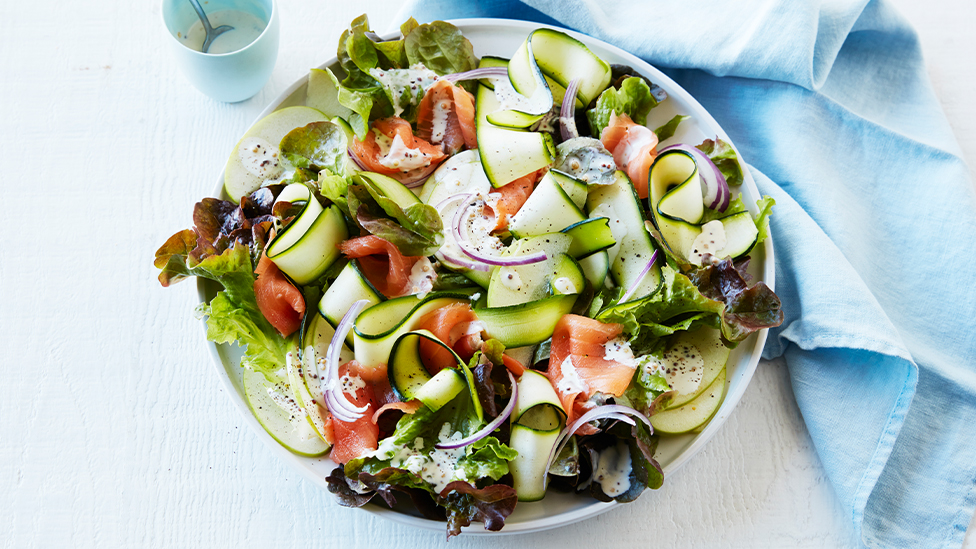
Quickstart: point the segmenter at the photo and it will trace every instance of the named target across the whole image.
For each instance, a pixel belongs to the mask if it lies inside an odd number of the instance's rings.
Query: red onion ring
[[[477,261],[488,265],[499,266],[516,266],[536,263],[547,260],[548,256],[545,251],[541,251],[530,254],[511,257],[500,257],[491,255],[483,254],[469,247],[469,242],[462,236],[460,228],[464,217],[468,209],[475,205],[471,203],[464,206],[459,207],[455,213],[452,225],[453,235],[462,252],[469,257]],[[468,202],[474,195],[469,193],[464,200]]]
[[[325,374],[319,373],[320,380],[325,379],[327,383],[323,388],[323,392],[326,402],[326,407],[341,421],[350,422],[359,419],[368,410],[368,406],[357,407],[346,398],[339,383],[338,370],[338,364],[341,347],[359,314],[368,303],[364,298],[352,304],[337,326],[333,337],[328,348],[325,360],[326,368]],[[351,418],[351,420],[342,418]]]
[[[435,448],[440,449],[456,449],[468,445],[485,437],[503,424],[511,415],[514,410],[518,395],[518,389],[516,381],[510,371],[506,371],[511,382],[512,390],[512,394],[508,403],[501,413],[491,422],[479,431],[460,440],[447,443],[439,443],[435,444]]]
[[[453,83],[458,81],[488,78],[499,78],[508,76],[508,71],[507,67],[484,67],[463,72],[451,74],[441,77],[443,79]]]
[[[623,405],[603,405],[590,410],[577,419],[572,425],[565,428],[556,439],[557,443],[550,454],[546,471],[546,476],[552,464],[578,429],[586,423],[600,419],[615,419],[623,421],[631,425],[636,425],[636,422],[623,420],[620,416],[629,416],[644,422],[653,434],[653,428],[649,420],[645,415],[634,409]]]
[[[440,261],[456,268],[463,268],[485,272],[489,271],[490,267],[483,263],[474,262],[463,256],[457,256],[449,252],[444,253],[445,248],[443,247],[438,251],[434,253],[435,257]],[[440,215],[442,209],[448,204],[459,199],[466,199],[472,195],[469,194],[459,193],[450,196],[438,204],[435,208]]]
[[[579,133],[576,126],[575,119],[575,102],[581,79],[577,77],[570,80],[564,95],[560,111],[560,131],[562,139],[566,141],[570,139],[579,137]]]
[[[723,212],[727,209],[730,203],[730,190],[726,178],[710,158],[704,153],[695,147],[684,143],[679,143],[660,149],[659,154],[672,149],[678,149],[689,153],[695,158],[697,164],[710,166],[711,169],[699,170],[702,188],[704,205],[711,209]]]
[[[659,250],[655,250],[647,264],[624,295],[620,299],[618,303],[624,303],[634,294],[642,279],[649,271],[659,256]]]

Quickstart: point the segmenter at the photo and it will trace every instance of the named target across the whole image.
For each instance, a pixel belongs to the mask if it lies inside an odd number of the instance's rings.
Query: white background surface
[[[374,28],[387,30],[398,5],[396,1],[281,2],[282,41],[278,64],[269,84],[252,100],[227,106],[208,99],[187,85],[166,53],[157,2],[0,2],[0,188],[6,211],[0,259],[0,547],[412,547],[443,544],[443,534],[404,527],[335,504],[333,498],[285,467],[247,430],[223,393],[208,354],[201,325],[191,315],[196,296],[192,282],[162,290],[156,281],[151,254],[171,234],[189,225],[192,203],[209,192],[229,150],[263,107],[308,69],[333,56],[339,32],[358,13],[369,12]],[[453,539],[453,547],[506,547],[515,543],[548,548],[613,544],[625,547],[848,547],[853,545],[851,522],[843,516],[816,456],[793,399],[785,366],[778,361],[761,363],[752,384],[719,436],[660,490],[598,518],[555,531],[512,538]],[[919,31],[934,86],[971,167],[976,165],[976,73],[974,63],[976,10],[968,0],[942,0],[936,4],[894,0]],[[971,534],[965,547],[976,547]]]

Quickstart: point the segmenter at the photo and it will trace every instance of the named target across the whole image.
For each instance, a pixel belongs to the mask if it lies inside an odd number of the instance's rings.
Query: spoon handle
[[[189,0],[189,1],[197,14],[202,23],[204,27],[205,32],[208,37],[212,34],[213,29],[206,14],[203,9],[198,0]]]

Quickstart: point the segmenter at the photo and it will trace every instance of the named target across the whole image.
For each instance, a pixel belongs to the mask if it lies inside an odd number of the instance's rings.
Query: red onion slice
[[[325,373],[319,372],[320,379],[326,380],[326,385],[323,389],[327,408],[341,421],[350,422],[359,419],[368,410],[368,406],[357,407],[346,398],[339,383],[338,370],[338,364],[341,347],[359,314],[368,303],[364,298],[353,303],[343,317],[337,326],[333,337],[328,348],[325,361],[326,369]]]
[[[490,271],[490,266],[483,263],[472,261],[464,255],[458,256],[451,252],[449,247],[442,247],[439,251],[434,254],[437,259],[446,264],[455,268],[463,268],[485,272]],[[465,200],[471,196],[471,194],[459,193],[450,196],[439,203],[435,208],[441,215],[443,208],[452,202],[459,200]]]
[[[552,463],[565,447],[568,442],[578,429],[586,423],[600,419],[615,419],[623,421],[631,425],[636,425],[636,422],[624,420],[621,416],[635,418],[645,423],[653,434],[653,428],[649,420],[645,415],[634,409],[623,405],[603,405],[588,411],[561,432],[550,455],[546,471],[547,476]]]
[[[512,394],[508,403],[501,413],[491,422],[479,431],[460,440],[447,443],[439,443],[435,444],[435,448],[440,449],[456,449],[470,444],[487,436],[503,424],[511,415],[514,410],[518,395],[518,389],[516,381],[510,371],[507,372],[512,388]]]
[[[499,266],[516,266],[537,263],[548,259],[548,255],[545,251],[541,251],[530,254],[517,256],[505,257],[483,254],[470,247],[470,243],[465,239],[461,232],[461,227],[466,213],[468,209],[476,204],[473,202],[459,207],[455,213],[452,225],[453,235],[462,252],[469,257],[477,261],[488,265]],[[464,199],[468,202],[474,195],[470,194]]]
[[[441,77],[443,79],[453,83],[458,81],[488,78],[500,78],[509,76],[507,67],[484,67],[463,72],[451,74]]]
[[[659,255],[659,250],[655,250],[647,264],[624,295],[620,298],[619,303],[625,303],[635,292],[640,283],[656,261]]]
[[[581,79],[577,77],[572,79],[567,86],[562,102],[560,113],[560,130],[561,136],[564,141],[579,137],[578,131],[575,121],[575,102]]]
[[[683,143],[667,146],[659,152],[659,154],[672,149],[677,149],[690,153],[695,159],[699,167],[700,179],[702,187],[704,205],[711,209],[724,212],[728,208],[730,201],[730,190],[726,178],[710,158],[696,147]]]

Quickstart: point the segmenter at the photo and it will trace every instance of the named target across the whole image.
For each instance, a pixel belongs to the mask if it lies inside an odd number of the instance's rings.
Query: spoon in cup
[[[207,53],[214,40],[223,33],[234,29],[234,27],[227,25],[223,25],[217,28],[213,28],[206,14],[203,10],[198,0],[189,0],[202,23],[206,34],[201,50],[202,53]]]

